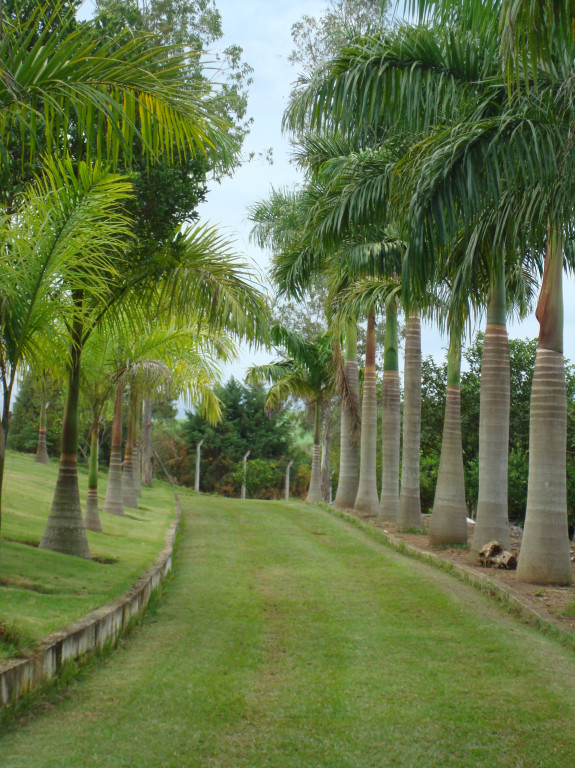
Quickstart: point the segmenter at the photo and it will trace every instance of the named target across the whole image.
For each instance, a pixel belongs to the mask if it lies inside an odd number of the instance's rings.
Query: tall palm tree
[[[376,340],[375,329],[376,325],[375,312],[372,308],[368,314],[367,324],[364,379],[363,383],[360,450],[360,469],[358,490],[354,505],[354,510],[376,514],[379,510],[379,500],[376,479],[377,423],[376,366]]]
[[[503,46],[514,84],[507,92],[507,99],[491,120],[475,126],[475,145],[472,152],[467,152],[465,174],[467,190],[458,185],[457,203],[471,215],[481,206],[496,204],[499,218],[497,232],[505,231],[502,221],[507,221],[515,239],[528,254],[545,253],[545,266],[537,315],[540,325],[539,345],[532,397],[528,499],[524,539],[517,574],[522,580],[548,583],[571,583],[572,575],[569,556],[565,488],[565,409],[562,349],[562,299],[561,276],[564,258],[563,240],[571,237],[573,210],[571,131],[573,112],[569,85],[573,76],[573,33],[571,25],[558,24],[560,19],[572,19],[573,9],[570,4],[549,2],[527,4],[511,1],[492,4],[504,28]],[[461,124],[447,151],[453,156],[453,147],[473,126]],[[453,179],[442,194],[455,200]],[[470,1],[463,5],[478,11],[479,3]],[[444,3],[438,3],[439,13],[448,13]],[[469,178],[474,179],[473,194],[469,194]],[[530,18],[536,23],[530,30],[526,22]],[[438,156],[437,145],[431,149]]]
[[[397,522],[399,518],[399,482],[400,436],[401,432],[400,419],[400,393],[398,347],[397,298],[392,296],[388,301],[386,307],[384,365],[382,392],[382,479],[379,518],[384,521]]]
[[[299,334],[280,325],[274,325],[270,331],[270,341],[280,349],[281,357],[276,361],[266,365],[251,366],[245,380],[255,384],[265,382],[272,384],[266,400],[266,408],[275,409],[289,397],[297,397],[306,400],[313,412],[314,430],[310,484],[306,500],[311,503],[322,502],[320,463],[321,413],[323,404],[333,391],[333,343],[330,335],[326,332],[314,341],[308,341]]]

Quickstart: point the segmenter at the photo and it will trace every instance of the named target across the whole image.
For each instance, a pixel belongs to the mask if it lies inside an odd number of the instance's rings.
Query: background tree
[[[203,491],[210,492],[234,493],[239,486],[233,476],[244,454],[249,450],[251,460],[289,460],[294,452],[297,429],[297,421],[289,410],[267,411],[265,405],[267,394],[262,385],[242,385],[232,377],[224,386],[214,389],[222,405],[223,418],[217,425],[211,425],[198,413],[188,412],[180,430],[194,463],[196,446],[200,440],[204,439],[201,456],[201,487]],[[294,467],[293,478],[297,473],[298,467]],[[190,464],[189,476],[193,475]]]

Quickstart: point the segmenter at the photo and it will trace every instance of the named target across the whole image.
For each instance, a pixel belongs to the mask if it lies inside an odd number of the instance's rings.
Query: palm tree
[[[270,331],[270,338],[273,344],[280,348],[281,358],[267,365],[252,366],[248,371],[245,381],[256,384],[266,382],[272,385],[267,395],[266,408],[275,409],[289,397],[297,397],[306,400],[313,411],[314,423],[314,430],[310,484],[306,500],[311,503],[322,502],[320,463],[321,419],[322,405],[333,391],[333,343],[329,334],[325,333],[316,340],[308,341],[299,334],[280,325],[274,325]]]
[[[99,326],[114,321],[121,319],[137,331],[143,315],[140,308],[145,306],[152,316],[161,316],[165,313],[182,320],[198,319],[216,329],[226,329],[246,338],[253,338],[256,333],[265,338],[265,328],[261,324],[266,309],[263,297],[252,285],[250,270],[232,252],[227,242],[211,227],[198,225],[183,232],[178,232],[171,243],[158,250],[156,258],[133,264],[126,259],[126,253],[116,260],[117,273],[103,285],[98,283],[99,294],[95,298],[78,295],[75,302],[76,314],[71,330],[71,360],[68,396],[70,417],[63,422],[62,445],[67,447],[62,453],[60,478],[41,546],[70,554],[76,554],[87,549],[68,536],[69,520],[81,519],[75,462],[66,457],[76,456],[78,442],[77,419],[80,361],[83,348],[93,331]]]
[[[128,235],[127,221],[121,206],[131,190],[127,180],[107,173],[98,165],[89,167],[81,162],[79,178],[74,177],[69,164],[52,162],[33,185],[28,186],[15,216],[2,218],[0,225],[0,239],[4,256],[0,261],[4,309],[1,321],[2,353],[3,423],[0,432],[0,492],[2,485],[5,438],[8,430],[11,396],[21,360],[35,361],[38,367],[46,367],[63,356],[65,326],[74,324],[75,319],[69,291],[84,291],[89,295],[99,289],[91,287],[87,278],[92,271],[103,282],[110,274],[109,266],[101,254],[110,251],[110,244]],[[82,269],[78,268],[78,255],[82,254]]]
[[[471,201],[466,207],[444,192],[446,177],[455,196],[462,184],[475,193],[474,187],[469,185],[467,164],[470,148],[488,147],[500,122],[492,120],[497,107],[507,105],[507,88],[501,76],[498,51],[496,3],[469,3],[447,22],[447,14],[453,13],[453,4],[442,4],[446,15],[439,23],[401,26],[378,36],[360,38],[341,52],[328,68],[311,79],[287,113],[287,125],[300,130],[310,120],[313,127],[325,126],[377,136],[392,130],[411,137],[402,159],[396,163],[395,181],[384,165],[378,174],[377,164],[368,157],[373,172],[356,185],[350,184],[349,209],[364,216],[384,211],[390,199],[399,207],[398,219],[407,222],[406,239],[409,244],[403,279],[405,290],[421,299],[434,276],[450,266],[439,254],[452,251],[446,232],[456,233],[462,219],[468,233],[475,223],[469,216]],[[500,256],[491,260],[491,291],[482,386],[481,470],[477,528],[473,544],[478,547],[495,536],[507,542],[507,506],[508,384],[508,355],[505,324],[505,275],[502,264],[503,249],[500,242],[492,250]],[[451,127],[467,119],[469,135],[465,142]],[[450,150],[442,154],[433,150],[429,135],[438,144],[444,139]],[[423,210],[428,212],[425,230],[420,225]],[[469,273],[469,256],[462,267]],[[390,177],[393,183],[391,195],[388,190]],[[415,508],[412,524],[419,518]],[[381,148],[373,154],[382,156]]]
[[[386,307],[384,365],[382,392],[382,479],[379,518],[383,521],[398,522],[400,509],[399,504],[399,470],[401,421],[400,408],[400,394],[398,346],[397,298],[392,296],[388,301]]]
[[[122,329],[112,343],[105,337],[104,357],[100,358],[99,367],[108,369],[106,390],[99,401],[96,428],[100,412],[111,389],[115,386],[116,391],[112,430],[112,447],[104,511],[109,513],[123,515],[125,506],[137,506],[133,478],[134,466],[126,472],[126,457],[131,460],[133,453],[133,437],[138,397],[160,391],[169,392],[173,397],[184,396],[187,403],[199,409],[207,420],[215,423],[221,416],[219,401],[214,392],[214,386],[220,381],[219,361],[228,361],[235,356],[236,350],[233,340],[224,332],[215,333],[212,329],[196,323],[186,326],[153,324],[147,319],[137,338],[131,339]],[[124,387],[127,382],[130,390],[130,410],[125,459],[122,467],[122,416]]]
[[[375,312],[373,308],[368,314],[366,339],[365,368],[363,386],[362,402],[360,454],[360,469],[358,490],[354,506],[354,510],[368,513],[377,514],[379,507],[379,500],[376,481],[377,422],[376,370],[375,363],[376,351],[375,322]]]
[[[208,105],[209,87],[207,83],[190,83],[187,53],[155,45],[151,36],[119,33],[116,37],[101,37],[95,22],[72,23],[75,11],[62,0],[40,5],[30,14],[24,13],[26,3],[16,4],[12,20],[4,17],[0,44],[0,141],[3,148],[10,150],[12,142],[20,141],[21,131],[26,138],[21,150],[32,159],[43,140],[48,153],[64,148],[85,159],[96,157],[115,163],[121,156],[124,164],[130,166],[135,139],[149,156],[166,155],[174,159],[181,152],[227,151],[231,147],[226,135],[227,127]],[[2,151],[0,163],[5,163],[7,155]]]

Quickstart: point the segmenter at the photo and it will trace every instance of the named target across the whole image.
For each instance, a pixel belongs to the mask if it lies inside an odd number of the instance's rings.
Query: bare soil
[[[429,552],[445,560],[465,566],[497,582],[503,583],[523,597],[534,609],[558,623],[566,630],[575,632],[575,548],[571,547],[572,567],[574,571],[574,585],[569,587],[556,587],[525,583],[518,581],[516,571],[491,568],[486,568],[480,564],[478,556],[468,549],[429,545],[427,533],[430,515],[422,515],[422,531],[408,533],[399,532],[396,525],[392,523],[378,521],[375,516],[348,510],[352,514],[414,547],[424,552]],[[521,546],[522,529],[512,524],[510,528],[511,550],[514,554],[518,554]],[[468,540],[470,543],[473,533],[473,523],[468,524]]]

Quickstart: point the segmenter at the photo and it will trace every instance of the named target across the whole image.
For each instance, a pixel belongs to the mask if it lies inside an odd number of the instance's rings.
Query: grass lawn
[[[0,543],[0,619],[9,630],[5,633],[5,642],[0,642],[0,661],[40,639],[53,630],[59,629],[121,594],[153,563],[164,545],[166,531],[174,515],[174,503],[169,485],[156,481],[153,489],[143,489],[139,510],[126,509],[126,518],[101,514],[104,533],[87,533],[92,557],[108,562],[88,561],[39,549],[35,546],[40,541],[51,505],[58,468],[56,461],[47,466],[35,463],[33,457],[8,451],[6,461],[2,532]],[[80,468],[80,498],[85,499],[87,487],[87,472]],[[102,475],[100,490],[102,502],[105,494],[106,478]]]
[[[184,527],[176,558],[176,572],[156,613],[110,659],[73,685],[65,700],[0,738],[1,768],[60,768],[72,766],[107,768],[436,768],[455,767],[573,768],[575,761],[572,727],[575,717],[575,653],[507,616],[482,595],[441,572],[396,553],[318,507],[278,502],[243,502],[221,499],[183,497]]]

